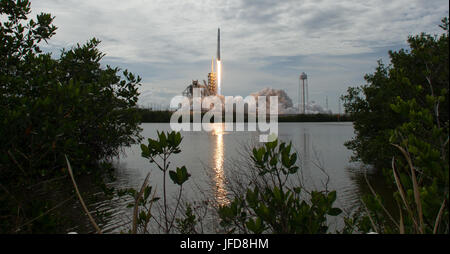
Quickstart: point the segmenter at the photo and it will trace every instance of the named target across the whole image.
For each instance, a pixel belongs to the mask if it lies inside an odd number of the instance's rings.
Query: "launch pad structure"
[[[208,75],[208,88],[211,94],[216,95],[218,90],[217,83],[217,74],[214,70],[214,59],[212,59],[211,64],[211,71]]]

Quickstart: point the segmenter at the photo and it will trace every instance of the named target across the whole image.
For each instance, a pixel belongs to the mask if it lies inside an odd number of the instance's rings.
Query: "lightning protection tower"
[[[306,107],[309,102],[308,87],[308,83],[307,74],[304,72],[302,72],[299,79],[299,90],[298,88],[299,93],[298,98],[299,109],[304,115],[306,112]],[[301,108],[300,110],[300,106],[301,104]]]

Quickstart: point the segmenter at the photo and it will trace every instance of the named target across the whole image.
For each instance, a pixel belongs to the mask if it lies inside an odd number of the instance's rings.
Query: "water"
[[[377,192],[387,192],[381,176],[359,164],[349,162],[352,152],[345,147],[344,143],[354,137],[354,131],[352,123],[279,123],[279,139],[293,144],[293,148],[298,152],[303,183],[308,189],[323,190],[336,190],[338,195],[336,205],[349,213],[360,206],[360,196],[369,192],[363,175],[368,172],[369,178]],[[223,204],[228,202],[227,179],[233,177],[231,168],[242,156],[244,146],[250,144],[258,144],[259,132],[223,132],[223,125],[214,125],[214,130],[210,132],[182,132],[183,140],[181,146],[182,152],[171,157],[171,169],[185,165],[192,176],[184,188],[185,198],[189,200],[198,200],[202,198],[198,190],[209,192],[216,201]],[[141,150],[139,144],[125,149],[123,155],[115,161],[117,180],[110,184],[118,189],[132,187],[138,189],[141,185],[147,173],[151,171],[150,184],[162,195],[162,172],[141,156]],[[119,232],[131,217],[130,210],[126,208],[126,201],[114,199],[110,201],[102,201],[93,205],[97,210],[112,214],[101,226],[106,232]],[[150,123],[142,125],[144,139],[143,143],[147,143],[147,138],[157,138],[157,131],[171,131],[169,124],[163,123]],[[168,188],[169,196],[176,195],[177,188],[168,178]],[[337,226],[338,222],[334,221]]]

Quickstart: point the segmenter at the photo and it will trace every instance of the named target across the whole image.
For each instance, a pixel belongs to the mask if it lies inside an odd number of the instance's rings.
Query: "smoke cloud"
[[[280,89],[265,88],[260,91],[250,94],[256,99],[260,96],[266,96],[267,100],[267,104],[268,106],[267,110],[269,110],[269,96],[278,96],[278,108],[279,114],[297,114],[301,111],[298,109],[302,107],[297,104],[294,105],[291,98],[287,94],[284,90]],[[311,102],[306,106],[306,110],[305,110],[307,114],[332,114],[331,110],[326,110],[321,106],[313,101],[309,101]]]
[[[269,113],[270,111],[270,96],[278,96],[278,114],[282,115],[291,114],[297,114],[301,113],[301,105],[293,104],[292,100],[284,90],[280,89],[265,88],[257,92],[253,93],[249,96],[253,96],[257,102],[259,96],[266,96],[266,112]],[[332,110],[327,110],[325,109],[314,101],[310,101],[306,106],[305,110],[306,114],[332,114]],[[213,103],[212,101],[204,101],[206,97],[202,97],[200,103],[202,110],[208,110],[212,109]],[[225,97],[222,95],[218,95],[214,97],[222,102],[222,110],[225,110]],[[191,96],[189,99],[192,108],[193,99]]]

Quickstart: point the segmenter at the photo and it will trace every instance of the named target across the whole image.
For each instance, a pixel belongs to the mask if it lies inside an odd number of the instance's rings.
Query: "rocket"
[[[221,81],[222,77],[221,70],[221,64],[220,47],[220,28],[218,28],[218,34],[217,51],[217,63],[216,61],[217,67],[217,94],[220,95],[221,95],[221,88],[222,86]]]
[[[220,53],[220,28],[218,28],[218,35],[217,50],[217,60],[219,61],[221,60]]]

